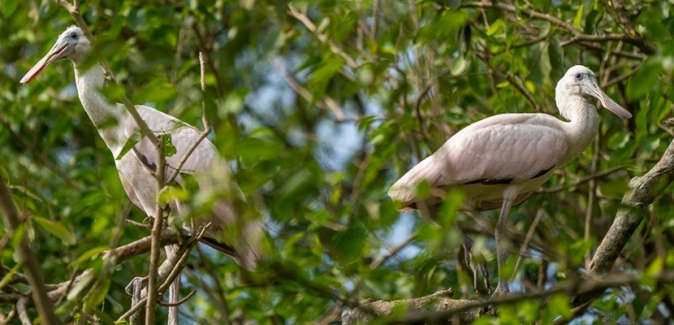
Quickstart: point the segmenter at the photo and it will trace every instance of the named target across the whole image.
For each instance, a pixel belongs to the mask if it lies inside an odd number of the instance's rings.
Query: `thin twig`
[[[576,187],[593,179],[601,178],[613,173],[628,168],[625,166],[618,166],[605,170],[586,176],[575,182],[564,186],[560,186],[549,188],[540,189],[535,192],[542,193],[554,193],[564,191],[570,188]]]
[[[372,22],[372,26],[370,30],[370,37],[371,41],[376,39],[377,30],[378,24],[377,26],[378,20],[378,14],[380,6],[380,0],[374,0],[373,7]]]
[[[27,313],[26,306],[27,302],[27,298],[25,297],[20,297],[16,304],[16,309],[20,320],[22,325],[32,325],[32,322]]]
[[[212,301],[220,315],[220,321],[225,325],[230,325],[231,323],[230,317],[231,313],[227,300],[225,291],[222,282],[215,272],[210,262],[197,245],[196,250],[203,263],[204,268],[207,274],[209,274],[214,284],[215,290],[212,290],[212,286],[203,285],[203,281],[197,281],[197,282]],[[214,291],[218,294],[217,298],[213,292]]]
[[[160,306],[169,307],[175,307],[179,306],[184,303],[188,300],[193,296],[195,295],[196,291],[197,290],[192,290],[191,292],[182,299],[175,303],[169,303],[161,301],[157,301]]]
[[[594,211],[597,199],[596,193],[597,189],[597,183],[595,178],[591,178],[588,183],[589,191],[588,189],[587,205],[584,226],[584,240],[586,243],[590,241],[592,226],[592,220],[594,215]],[[591,173],[596,174],[599,164],[600,154],[601,132],[597,132],[594,143],[592,163],[591,168]],[[592,252],[588,249],[585,255],[585,269],[589,268],[589,264],[592,258]]]
[[[123,314],[118,318],[118,322],[123,321],[121,320],[127,319],[134,314],[144,307],[146,306],[147,298],[148,297],[145,297],[138,301],[138,303],[131,307],[128,311]]]
[[[372,262],[369,266],[372,270],[376,268],[382,264],[387,260],[399,252],[416,239],[417,234],[413,233],[405,239],[399,244],[391,248],[387,253],[379,257]]]
[[[333,41],[328,39],[327,36],[319,31],[315,25],[308,17],[306,13],[297,11],[291,3],[287,4],[289,9],[288,12],[291,16],[295,18],[304,24],[318,39],[320,41],[327,44],[333,52],[343,58],[349,66],[353,69],[357,68],[359,66],[353,58],[352,58],[336,45]]]
[[[87,320],[92,324],[96,325],[100,324],[98,318],[93,315],[90,314],[78,307],[75,307],[75,311],[81,315],[82,317],[83,318]]]
[[[608,87],[628,79],[631,77],[638,71],[642,68],[643,64],[643,62],[635,67],[627,73],[622,73],[618,76],[608,81],[602,86],[603,88]]]
[[[335,115],[338,121],[342,121],[344,118],[344,114],[342,108],[338,105],[336,101],[329,96],[325,94],[323,99],[315,100],[314,96],[307,90],[300,85],[295,78],[290,75],[281,67],[277,63],[270,59],[269,61],[272,65],[291,88],[298,94],[306,100],[311,103],[315,102],[316,106],[323,108],[327,108],[331,110]]]
[[[69,185],[79,192],[83,191],[83,187],[75,182],[64,170],[45,157],[45,155],[43,152],[39,152],[35,147],[30,145],[18,134],[12,129],[8,121],[7,121],[0,117],[0,122],[15,140],[23,147],[27,149],[46,167],[50,170],[55,174],[61,178]]]
[[[75,266],[72,273],[70,278],[63,292],[55,303],[54,305],[57,306],[61,304],[66,297],[68,292],[73,285],[77,276],[78,266]]]
[[[572,42],[591,41],[595,42],[612,41],[620,40],[633,45],[637,47],[646,54],[651,54],[655,53],[655,49],[644,41],[644,39],[637,36],[621,34],[587,35],[578,30],[572,25],[549,14],[543,13],[533,10],[514,6],[509,4],[498,2],[493,2],[473,2],[461,4],[465,8],[495,8],[512,13],[516,13],[521,15],[544,20],[563,28],[572,34],[573,38],[563,43],[563,46]]]
[[[537,225],[542,217],[544,210],[542,207],[538,211],[534,220],[531,225],[519,252],[514,269],[515,271],[512,276],[510,281],[514,281],[517,272],[516,271],[518,268],[524,253],[528,247],[528,244],[532,237]]]

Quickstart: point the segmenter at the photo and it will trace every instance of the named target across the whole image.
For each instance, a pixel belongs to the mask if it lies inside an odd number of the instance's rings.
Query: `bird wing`
[[[472,124],[458,132],[433,154],[415,166],[391,187],[389,194],[395,201],[410,202],[416,200],[416,186],[425,179],[433,189],[474,183],[493,184],[503,184],[538,177],[555,167],[565,155],[568,145],[566,135],[559,120],[546,114],[503,114],[491,117]]]
[[[167,179],[172,174],[182,158],[192,145],[198,140],[200,133],[197,129],[186,123],[172,116],[159,111],[151,107],[141,105],[136,106],[140,116],[146,123],[151,131],[158,136],[170,136],[170,143],[176,151],[172,155],[166,155],[167,175]],[[196,148],[190,155],[181,168],[180,173],[191,174],[208,172],[213,165],[220,163],[227,164],[221,161],[218,151],[212,143],[207,139],[203,139]],[[156,168],[157,159],[155,145],[148,139],[142,136],[142,139],[133,147],[134,151],[148,168]],[[125,123],[125,127],[124,132],[126,137],[133,138],[133,134],[140,135],[141,131],[133,119],[129,123]],[[172,150],[165,147],[165,153]]]
[[[259,249],[257,241],[261,239],[262,233],[261,227],[257,220],[252,221],[241,220],[234,207],[234,200],[239,198],[241,193],[237,185],[233,179],[227,162],[221,158],[217,149],[208,139],[202,139],[180,169],[180,174],[190,174],[194,176],[202,192],[218,194],[218,200],[211,206],[216,218],[205,218],[201,224],[212,223],[206,234],[215,237],[233,245],[237,250],[237,255],[231,255],[239,264],[248,269],[252,269],[259,258]],[[170,136],[171,144],[175,151],[172,155],[166,157],[166,176],[167,180],[176,170],[179,163],[188,151],[199,138],[200,132],[190,125],[170,115],[166,114],[148,106],[138,105],[136,107],[140,116],[146,123],[151,131],[158,136]],[[130,150],[153,173],[157,165],[157,153],[154,144],[145,136]],[[142,133],[132,118],[124,126],[124,133],[127,138],[133,138],[134,134]],[[213,247],[215,243],[211,240],[206,243]],[[228,246],[223,252],[232,251]],[[175,178],[180,184],[180,177]]]

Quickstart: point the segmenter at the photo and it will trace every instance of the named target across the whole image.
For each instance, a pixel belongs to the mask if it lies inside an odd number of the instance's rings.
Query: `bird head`
[[[628,119],[632,117],[632,114],[623,108],[602,91],[598,84],[595,74],[587,67],[581,65],[577,65],[570,68],[566,73],[562,79],[558,82],[556,90],[556,101],[561,114],[566,117],[564,110],[566,106],[562,103],[569,96],[591,96],[600,100],[602,106],[623,119]]]
[[[89,41],[84,35],[81,29],[75,26],[71,26],[62,33],[51,49],[37,64],[32,67],[20,81],[21,83],[25,84],[34,79],[37,75],[41,73],[44,68],[53,62],[63,59],[70,59],[76,64],[82,61],[84,58],[91,50],[91,45]]]

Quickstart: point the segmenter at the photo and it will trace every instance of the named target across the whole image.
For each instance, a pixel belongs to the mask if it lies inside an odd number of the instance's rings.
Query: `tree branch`
[[[328,108],[333,112],[335,116],[338,121],[342,121],[344,118],[344,114],[342,109],[337,102],[328,95],[324,95],[324,98],[316,100],[312,94],[306,89],[299,84],[295,78],[286,72],[281,66],[274,62],[270,59],[269,61],[272,65],[291,88],[298,94],[306,100],[311,103],[315,102],[316,106],[323,108]]]
[[[343,58],[352,69],[356,69],[359,66],[354,59],[347,54],[325,35],[319,29],[309,18],[306,14],[306,12],[300,12],[290,3],[288,6],[288,14],[303,23],[308,30],[315,34],[317,38],[320,42],[327,43],[331,50],[336,54]]]
[[[619,210],[613,224],[598,247],[590,263],[589,276],[604,276],[608,274],[631,236],[647,214],[648,206],[653,203],[674,180],[674,141],[672,141],[662,157],[654,167],[643,176],[632,178],[629,184],[629,190],[624,196],[622,202],[626,207]],[[581,305],[601,295],[603,289],[583,294],[576,295],[573,300],[575,306]]]
[[[635,35],[619,34],[587,35],[576,29],[574,26],[551,15],[520,7],[518,8],[512,5],[496,2],[479,2],[475,3],[464,3],[461,7],[468,8],[495,8],[513,13],[519,13],[524,16],[545,20],[566,30],[572,34],[573,38],[563,43],[562,46],[575,42],[590,41],[598,42],[618,40],[633,45],[641,50],[644,54],[651,54],[655,53],[655,48],[648,44],[640,37]]]
[[[35,256],[32,251],[26,238],[27,233],[23,232],[17,235],[17,230],[22,226],[16,206],[7,188],[5,179],[0,175],[0,210],[4,216],[12,236],[21,235],[21,239],[16,248],[20,259],[26,272],[27,281],[32,288],[32,298],[41,317],[44,324],[59,324],[54,312],[52,303],[48,298],[42,275]]]
[[[625,273],[613,274],[610,278],[586,278],[575,281],[569,281],[564,284],[545,290],[534,291],[526,293],[515,293],[487,300],[479,301],[460,299],[455,300],[450,298],[452,291],[448,290],[442,291],[423,297],[405,300],[387,301],[376,301],[368,300],[353,310],[347,310],[342,315],[342,325],[374,323],[375,319],[379,325],[381,321],[406,323],[417,322],[438,323],[443,320],[457,320],[461,323],[471,322],[484,313],[483,308],[515,303],[523,300],[540,299],[545,299],[554,294],[575,292],[586,293],[600,291],[610,288],[634,284],[638,284],[643,276]],[[674,283],[674,270],[669,270],[652,277],[656,281],[660,283]],[[496,310],[491,308],[492,313]]]

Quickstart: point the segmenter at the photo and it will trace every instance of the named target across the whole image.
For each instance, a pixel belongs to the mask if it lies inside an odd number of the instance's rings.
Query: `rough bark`
[[[387,301],[377,300],[379,301],[368,300],[355,309],[344,311],[342,315],[342,324],[346,325],[351,324],[366,324],[382,318],[389,319],[396,322],[405,322],[413,319],[424,318],[431,315],[446,313],[473,304],[475,301],[464,299],[451,299],[452,289],[440,291],[428,296],[404,300]],[[469,323],[476,319],[480,314],[480,309],[476,308],[455,314],[453,318],[462,323]]]

